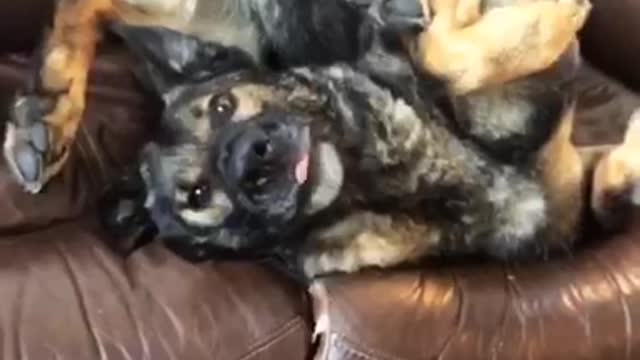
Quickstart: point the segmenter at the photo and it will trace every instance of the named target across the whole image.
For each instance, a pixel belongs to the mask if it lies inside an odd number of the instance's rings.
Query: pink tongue
[[[296,165],[295,170],[295,174],[296,180],[298,184],[302,184],[306,182],[307,180],[308,175],[309,155],[305,154],[302,158]]]

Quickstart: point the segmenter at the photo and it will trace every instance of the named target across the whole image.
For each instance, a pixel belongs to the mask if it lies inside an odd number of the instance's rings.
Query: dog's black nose
[[[259,181],[261,177],[265,177],[270,170],[280,159],[283,146],[280,134],[282,125],[275,122],[266,122],[257,126],[246,127],[228,146],[228,159],[232,176],[241,182],[254,182]]]

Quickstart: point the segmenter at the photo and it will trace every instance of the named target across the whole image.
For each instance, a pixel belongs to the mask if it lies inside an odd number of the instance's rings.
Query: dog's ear
[[[236,47],[231,47],[216,43],[204,41],[197,37],[161,27],[134,26],[121,23],[110,23],[109,28],[123,40],[129,51],[133,53],[141,64],[141,68],[136,74],[144,84],[161,96],[177,86],[205,81],[214,77],[237,71],[255,68],[256,64],[248,53]]]

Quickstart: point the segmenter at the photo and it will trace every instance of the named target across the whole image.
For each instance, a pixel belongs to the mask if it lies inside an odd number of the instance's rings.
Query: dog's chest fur
[[[574,222],[548,218],[555,213],[555,202],[547,199],[544,180],[530,161],[519,165],[498,161],[490,156],[473,140],[459,136],[455,126],[434,106],[424,103],[427,99],[412,96],[410,91],[399,97],[363,73],[342,66],[334,66],[325,70],[298,71],[312,83],[322,84],[331,99],[329,107],[334,114],[326,117],[323,124],[330,129],[326,141],[336,145],[344,168],[344,179],[340,193],[330,207],[307,219],[309,226],[303,227],[312,234],[303,234],[320,258],[324,258],[327,252],[334,254],[338,243],[345,247],[345,256],[335,259],[335,264],[370,250],[365,241],[361,244],[353,239],[364,238],[380,225],[379,233],[374,234],[377,240],[387,239],[390,247],[394,244],[407,245],[406,239],[416,240],[410,245],[421,249],[393,258],[429,253],[454,253],[481,252],[505,258],[547,251],[547,243],[538,240],[557,222]],[[522,106],[516,101],[514,116],[531,122],[538,117],[529,110],[537,105],[525,93]],[[409,229],[401,239],[392,232],[383,229]],[[548,119],[551,130],[561,121]],[[385,246],[385,253],[390,254],[394,251]],[[383,267],[388,263],[375,262]],[[518,122],[516,129],[524,126]],[[509,122],[508,117],[500,120]]]

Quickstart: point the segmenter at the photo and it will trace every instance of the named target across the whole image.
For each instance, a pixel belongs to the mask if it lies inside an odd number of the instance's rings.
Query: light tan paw
[[[615,148],[597,164],[594,174],[592,197],[592,207],[599,222],[606,227],[618,226],[640,210],[640,108],[632,115],[623,144]]]
[[[436,6],[431,23],[426,31],[422,33],[417,41],[413,56],[424,69],[448,82],[452,91],[461,95],[487,86],[496,85],[513,80],[547,69],[559,59],[568,49],[585,22],[591,9],[591,4],[585,0],[533,0],[501,6],[491,7],[491,1],[488,2],[488,9],[478,17],[474,6],[468,4],[471,0],[446,2],[438,0],[432,3],[445,9],[440,14]],[[451,4],[458,4],[465,7],[453,9]],[[504,0],[496,3],[504,4]]]

